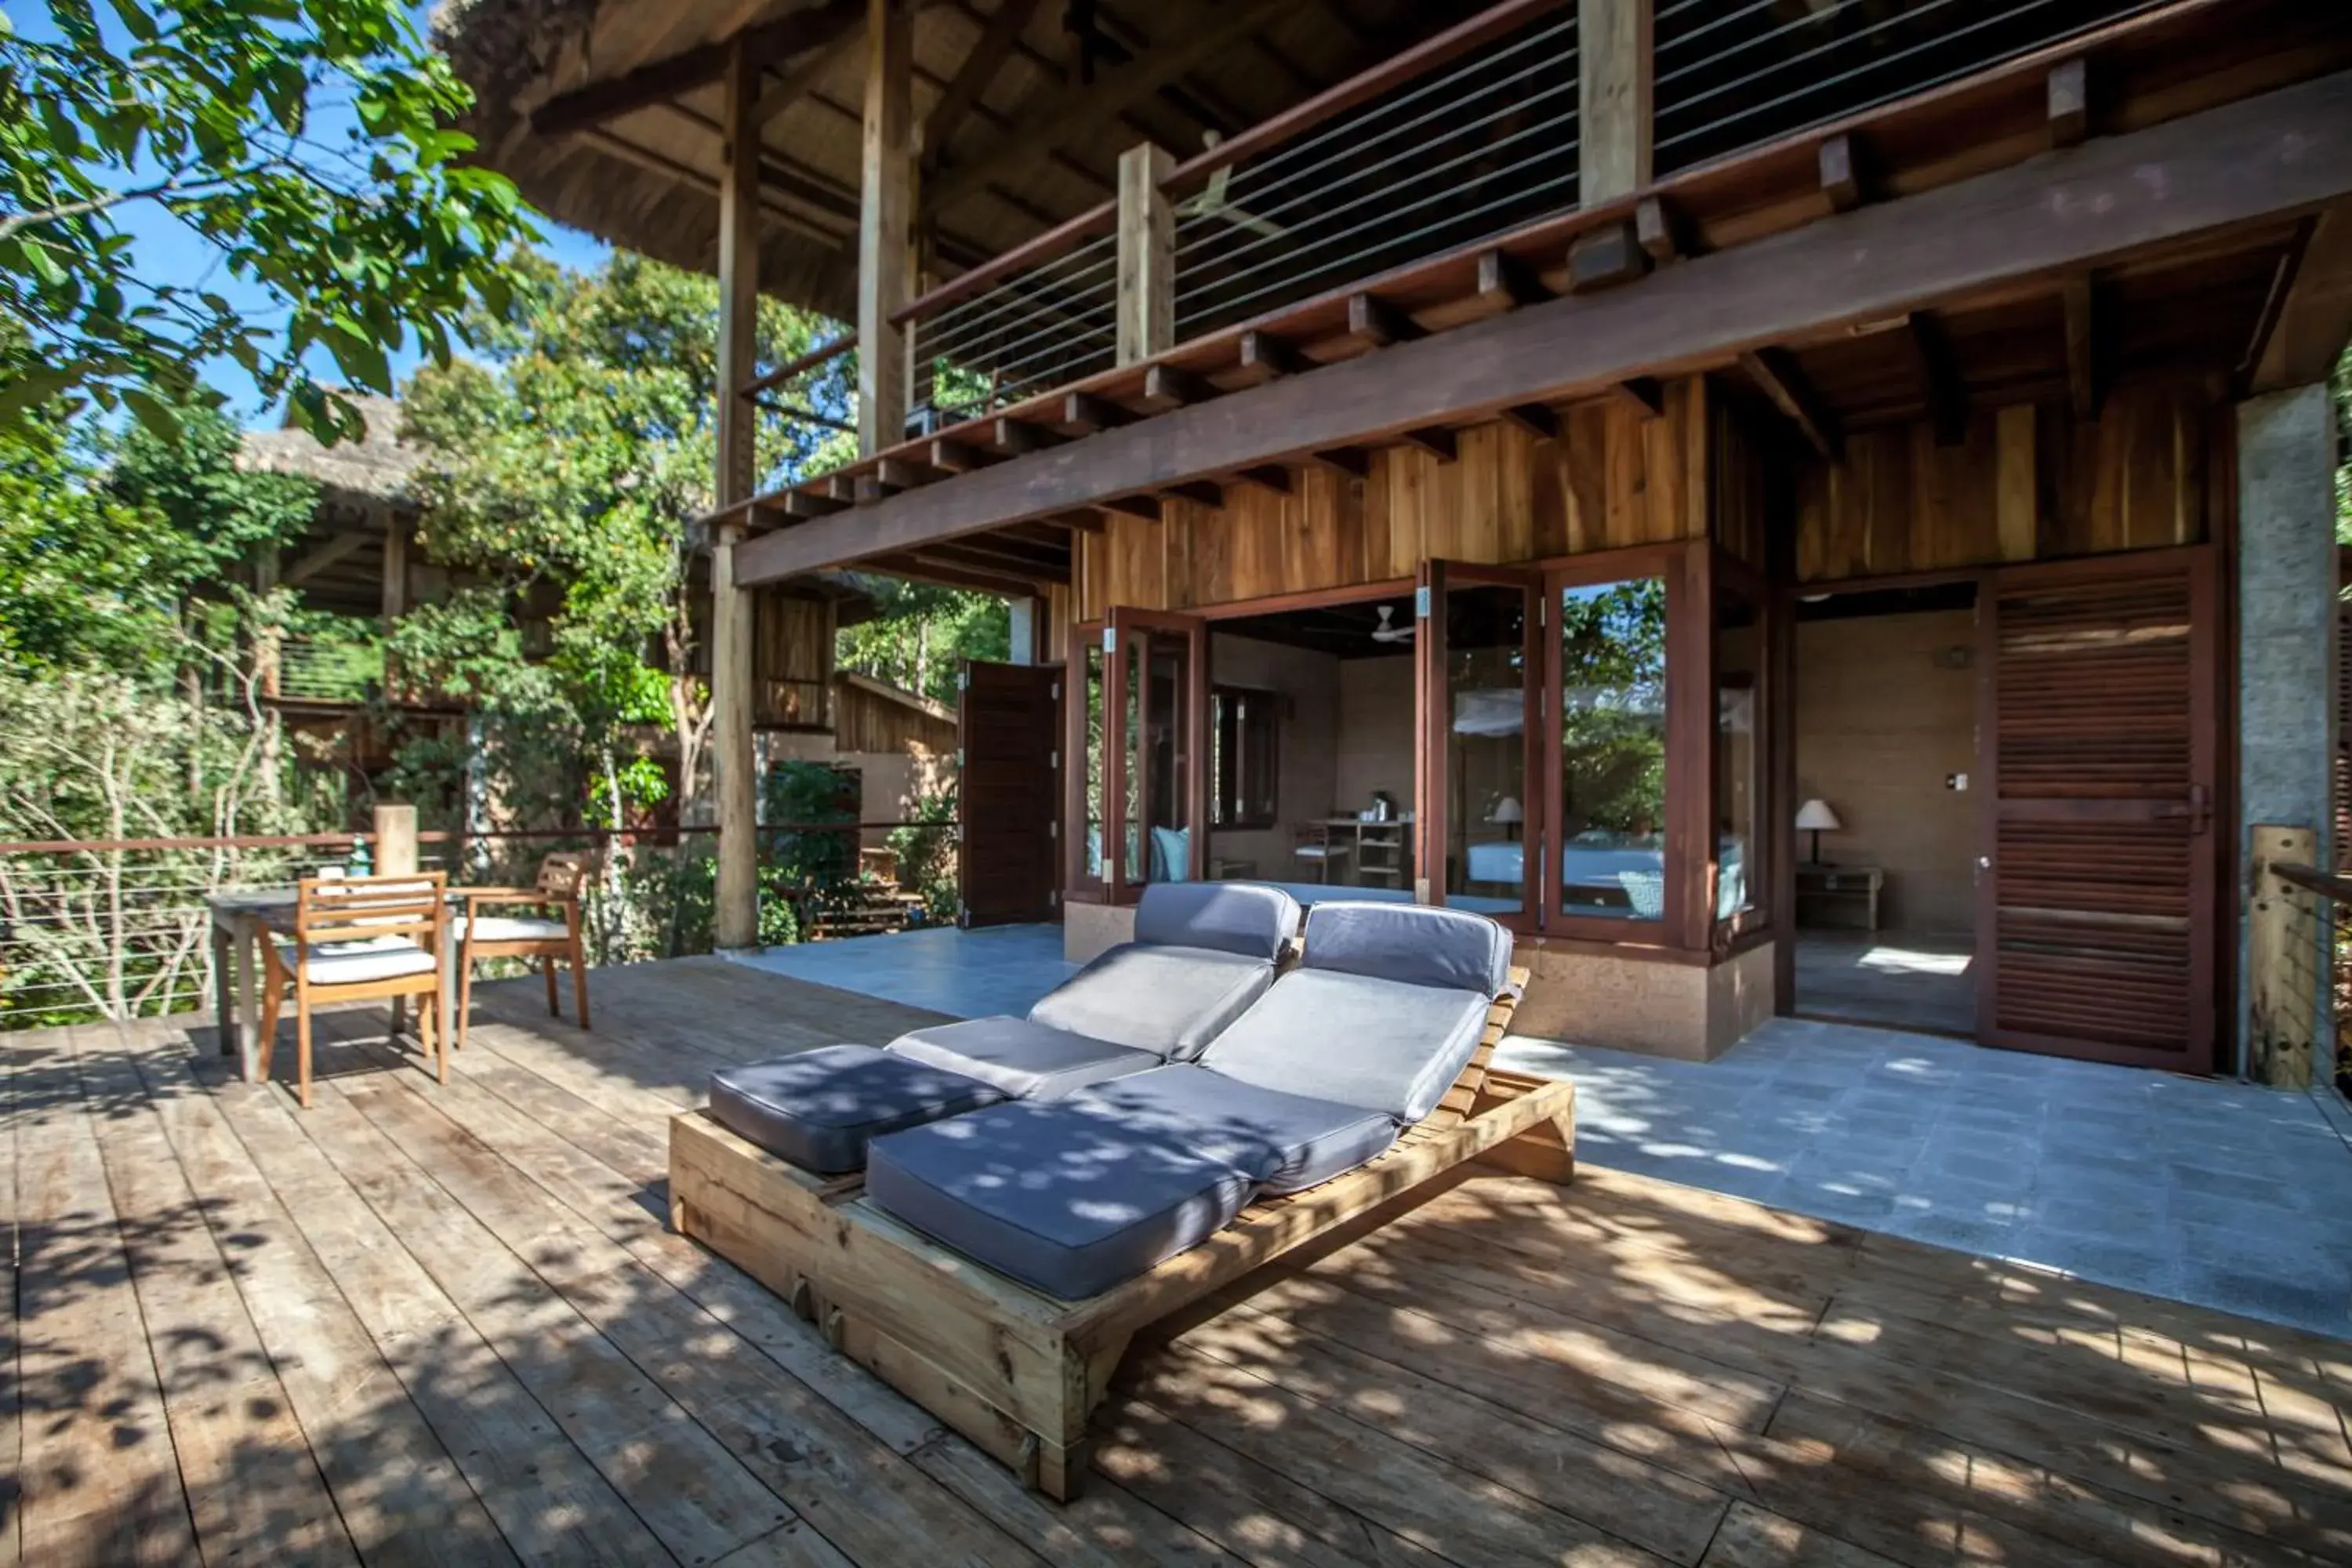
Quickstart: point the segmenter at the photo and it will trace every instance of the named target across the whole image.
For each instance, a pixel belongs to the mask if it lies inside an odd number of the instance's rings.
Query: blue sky
[[[217,249],[152,202],[137,202],[117,209],[114,217],[122,231],[133,237],[137,277],[152,282],[202,283],[267,325],[282,320],[282,308],[272,315],[268,291],[246,285],[227,271]],[[227,398],[232,414],[247,425],[276,425],[279,411],[265,405],[251,378],[231,361],[220,360],[207,366],[206,381]],[[581,270],[602,264],[611,247],[582,232],[560,226],[542,216],[536,220],[544,236],[540,248],[565,267]],[[57,36],[46,5],[5,0],[10,22],[27,37],[54,39]],[[349,107],[340,104],[314,105],[312,133],[320,141],[338,140],[353,121]],[[390,356],[395,374],[404,378],[422,358],[413,344]],[[331,354],[316,349],[309,368],[323,381],[337,375]],[[426,6],[415,5],[410,13],[423,29]]]

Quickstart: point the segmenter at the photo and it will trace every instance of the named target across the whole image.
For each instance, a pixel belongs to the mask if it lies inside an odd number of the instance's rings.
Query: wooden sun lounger
[[[670,1165],[671,1224],[756,1277],[823,1330],[827,1341],[1013,1468],[1025,1484],[1064,1501],[1076,1493],[1087,1468],[1087,1420],[1138,1331],[1402,1194],[1474,1159],[1564,1184],[1573,1174],[1574,1085],[1489,1069],[1528,973],[1512,970],[1513,991],[1493,1003],[1478,1047],[1438,1109],[1375,1161],[1318,1187],[1251,1205],[1226,1228],[1140,1276],[1087,1300],[1060,1300],[1012,1280],[927,1237],[864,1200],[862,1177],[823,1178],[800,1170],[692,1110],[671,1119]]]

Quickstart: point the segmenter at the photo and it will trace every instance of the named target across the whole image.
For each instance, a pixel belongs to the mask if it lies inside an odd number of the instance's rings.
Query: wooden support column
[[[2279,877],[2274,868],[2284,865],[2310,868],[2317,863],[2318,837],[2313,828],[2258,825],[2252,829],[2247,961],[2250,1010],[2248,1078],[2268,1087],[2298,1089],[2309,1087],[2315,1070],[2325,1078],[2329,1063],[2315,1048],[2320,1038],[2318,999],[2326,994],[2326,956],[2317,896]]]
[[[1164,351],[1173,345],[1175,305],[1173,210],[1160,185],[1175,165],[1171,154],[1148,142],[1127,150],[1118,163],[1116,290],[1116,363],[1131,363]]]
[[[383,685],[386,696],[395,700],[402,687],[388,642],[408,606],[408,523],[399,508],[385,507],[383,519],[383,565],[380,588],[382,633],[387,642]]]
[[[1580,77],[1580,203],[1588,206],[1624,196],[1649,184],[1653,177],[1653,0],[1580,0],[1578,48]]]
[[[860,454],[869,455],[903,440],[908,403],[908,328],[890,318],[908,299],[914,159],[911,98],[911,5],[908,0],[869,0],[863,128],[858,288],[859,399],[857,417]]]
[[[724,80],[725,151],[719,198],[719,398],[715,499],[721,508],[749,500],[754,490],[756,409],[740,390],[755,374],[759,251],[758,112],[761,79],[757,59],[740,47],[729,61]],[[719,831],[712,942],[720,951],[755,946],[758,928],[754,743],[751,708],[752,606],[748,594],[736,585],[735,553],[745,531],[739,521],[714,529],[710,544],[712,757]]]
[[[388,876],[411,876],[418,871],[418,839],[417,809],[413,804],[377,803],[373,809],[373,830],[376,837],[374,862],[377,874]]]

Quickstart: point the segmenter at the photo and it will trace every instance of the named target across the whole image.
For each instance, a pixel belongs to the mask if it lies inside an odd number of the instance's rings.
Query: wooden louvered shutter
[[[1985,831],[1989,862],[1980,887],[1979,1037],[1985,1043],[2192,1072],[2210,1071],[2215,1034],[2216,839],[2211,822],[2218,739],[2210,552],[2203,548],[1997,573],[1984,613],[1989,778]]]

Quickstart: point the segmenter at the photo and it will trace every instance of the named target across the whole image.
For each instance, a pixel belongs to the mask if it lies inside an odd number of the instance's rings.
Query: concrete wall
[[[1802,622],[1797,632],[1795,726],[1799,800],[1822,797],[1838,812],[1846,830],[1822,837],[1824,859],[1883,868],[1882,926],[1902,931],[1965,933],[1973,930],[1977,794],[1949,791],[1947,776],[1974,771],[1976,669],[1949,658],[1949,650],[1973,648],[1973,615],[1954,610]],[[1800,833],[1798,858],[1810,855],[1811,834]]]
[[[1209,855],[1252,861],[1260,879],[1289,879],[1294,824],[1328,813],[1335,799],[1339,727],[1340,659],[1312,650],[1230,635],[1214,635],[1211,643],[1212,682],[1279,692],[1287,701],[1277,742],[1277,822],[1272,829],[1222,830],[1212,833]]]
[[[2240,974],[2244,975],[2243,869],[2251,832],[2257,825],[2309,827],[2320,834],[2320,864],[2331,864],[2329,810],[2337,568],[2334,525],[2335,428],[2326,386],[2313,384],[2250,400],[2238,407],[2238,639]],[[2240,984],[2235,1034],[2242,1070],[2247,1023],[2245,985]],[[2325,954],[2314,950],[2313,973],[2326,975]]]
[[[1412,809],[1414,795],[1414,660],[1409,657],[1377,657],[1339,661],[1339,747],[1333,805],[1345,814],[1369,806],[1374,790],[1388,790],[1402,811]]]
[[[1529,1038],[1600,1047],[1694,1061],[1712,1060],[1772,1015],[1773,946],[1760,943],[1713,966],[1580,949],[1554,948],[1524,938],[1516,944],[1515,960],[1530,970],[1529,985],[1514,1018],[1513,1033]]]

